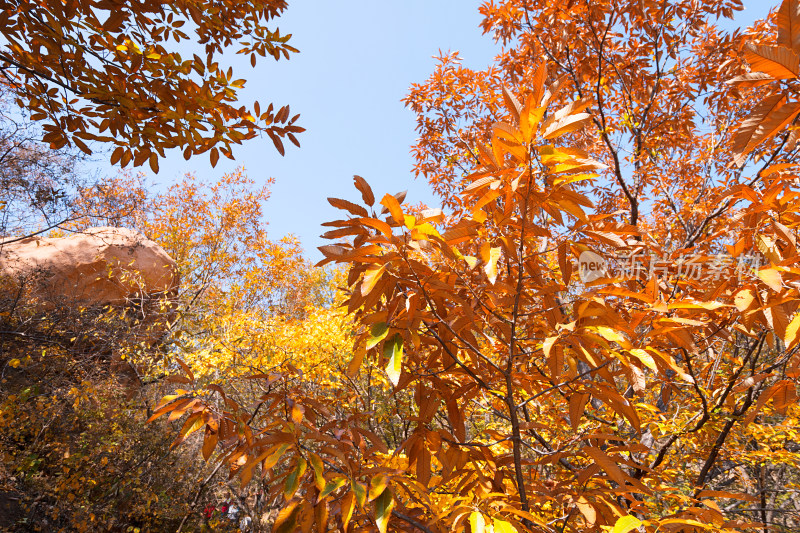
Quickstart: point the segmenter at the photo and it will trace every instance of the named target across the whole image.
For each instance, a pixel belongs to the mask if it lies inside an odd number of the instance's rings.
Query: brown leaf
[[[206,426],[205,436],[202,448],[202,455],[206,461],[209,459],[215,448],[218,440],[218,434],[216,431],[212,431],[210,427]]]
[[[372,206],[374,203],[374,195],[371,188],[365,179],[358,175],[354,175],[354,181],[356,188],[362,193],[362,198],[367,205]]]
[[[369,215],[366,209],[358,205],[343,199],[333,198],[326,198],[330,204],[335,207],[339,209],[345,210],[356,216],[363,217],[368,217]]]

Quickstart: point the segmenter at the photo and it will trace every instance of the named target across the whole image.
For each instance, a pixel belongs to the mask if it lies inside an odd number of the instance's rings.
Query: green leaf
[[[366,349],[371,349],[382,341],[388,334],[388,324],[384,322],[380,322],[373,324],[370,330],[370,336],[367,341],[366,345]]]
[[[290,446],[290,443],[283,443],[283,444],[273,447],[271,453],[265,457],[264,462],[262,465],[262,469],[265,471],[275,466],[281,457]]]
[[[368,497],[369,501],[375,500],[379,495],[383,494],[384,490],[388,486],[389,480],[388,476],[384,473],[379,473],[371,479]]]
[[[307,464],[305,459],[299,458],[295,469],[288,475],[285,483],[284,494],[285,499],[288,500],[293,497],[299,487],[300,480],[305,472]]]
[[[365,485],[360,483],[356,481],[351,481],[351,488],[359,507],[362,508],[366,504],[367,493]]]
[[[323,474],[323,463],[320,457],[316,454],[310,452],[309,456],[314,472],[315,480],[315,484],[318,490],[322,491],[326,487],[326,483]]]
[[[327,482],[324,488],[317,499],[321,500],[339,488],[343,486],[346,482],[346,478],[335,478],[332,480]]]
[[[396,334],[391,340],[387,340],[384,344],[384,354],[389,360],[386,370],[388,376],[393,385],[397,386],[402,369],[403,349],[403,342],[401,334]]]
[[[381,533],[386,533],[389,519],[395,504],[393,496],[390,490],[387,487],[374,502],[376,522]]]

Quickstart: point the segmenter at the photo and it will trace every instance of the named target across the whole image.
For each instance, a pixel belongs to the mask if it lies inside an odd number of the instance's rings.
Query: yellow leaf
[[[333,492],[344,485],[348,481],[344,478],[336,478],[327,482],[324,488],[320,493],[319,498],[320,500],[326,497]]]
[[[596,331],[604,338],[609,341],[616,342],[622,346],[625,347],[630,344],[627,339],[623,336],[617,331],[612,328],[605,326],[597,326]]]
[[[741,313],[749,309],[755,298],[754,292],[750,289],[743,289],[736,294],[734,298],[734,302],[737,308]]]
[[[402,369],[403,353],[403,344],[402,337],[398,334],[396,334],[391,341],[386,341],[384,345],[384,354],[389,360],[386,370],[388,376],[393,385],[397,386]]]
[[[489,248],[487,253],[485,255],[484,260],[485,264],[484,269],[491,284],[495,283],[498,275],[497,268],[497,263],[501,254],[501,248],[497,247]],[[482,250],[482,256],[484,251]]]
[[[642,349],[632,349],[628,352],[635,357],[647,367],[657,373],[658,371],[656,364],[652,356],[646,351]]]
[[[388,476],[384,473],[379,473],[371,479],[368,497],[369,502],[374,500],[383,493],[389,482]]]
[[[342,501],[341,506],[341,518],[344,530],[347,531],[350,521],[352,517],[355,506],[355,498],[353,492],[348,492]]]
[[[628,533],[633,530],[643,525],[643,523],[637,518],[631,515],[626,515],[618,519],[610,533]]]
[[[800,329],[800,313],[798,313],[791,321],[787,327],[785,332],[784,341],[786,345],[787,350],[791,349],[797,344],[798,338],[798,332]]]
[[[485,533],[485,520],[482,514],[478,512],[472,512],[469,518],[469,522],[471,530],[471,533]]]
[[[768,286],[774,291],[779,292],[782,286],[782,280],[779,271],[771,268],[766,269],[760,269],[758,272],[758,277]]]
[[[543,350],[545,357],[549,357],[553,346],[558,338],[559,337],[555,336],[553,337],[549,337],[544,341],[543,346]]]
[[[326,482],[323,476],[323,464],[321,459],[318,455],[314,453],[310,453],[309,458],[314,472],[315,484],[318,490],[323,491],[326,486]]]
[[[493,533],[517,533],[517,529],[509,522],[505,521],[495,518],[493,522]]]
[[[366,349],[368,350],[372,348],[381,342],[388,334],[388,325],[384,322],[380,322],[372,325],[370,329],[370,335],[368,339],[367,338]]]
[[[440,234],[431,224],[427,223],[423,223],[414,227],[415,230],[424,235],[436,237],[441,238]]]

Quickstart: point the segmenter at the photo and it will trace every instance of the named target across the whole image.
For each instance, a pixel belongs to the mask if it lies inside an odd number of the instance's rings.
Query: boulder
[[[179,278],[176,262],[158,245],[135,230],[110,227],[96,227],[62,238],[30,237],[20,240],[8,239],[0,242],[0,276],[18,288],[24,288],[26,297],[35,299],[38,306],[47,307],[55,305],[76,305],[87,306],[124,305],[132,301],[170,296],[177,293]]]

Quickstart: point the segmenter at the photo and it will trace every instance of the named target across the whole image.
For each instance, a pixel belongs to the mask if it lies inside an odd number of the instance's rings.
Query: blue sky
[[[168,155],[154,181],[161,186],[170,184],[186,172],[194,172],[202,179],[211,181],[240,165],[259,183],[273,177],[276,181],[264,213],[272,239],[291,233],[299,237],[310,260],[322,258],[316,247],[326,243],[318,236],[324,231],[319,225],[340,215],[325,199],[330,196],[358,199],[359,195],[352,185],[353,173],[367,178],[377,195],[409,189],[408,200],[436,205],[425,182],[413,179],[410,147],[416,138],[414,115],[400,101],[412,83],[424,81],[432,72],[437,51],[459,50],[466,66],[483,69],[499,50],[490,36],[481,35],[479,7],[481,0],[405,0],[401,2],[358,0],[346,2],[294,1],[276,23],[283,33],[293,33],[291,44],[301,51],[288,61],[261,60],[253,70],[244,57],[230,54],[236,77],[249,80],[240,100],[247,106],[255,99],[262,103],[291,104],[292,114],[301,113],[300,124],[308,130],[299,136],[300,150],[287,142],[286,157],[277,154],[268,138],[252,140],[234,150],[235,163],[223,158],[213,170],[204,155],[185,161],[179,152]],[[737,16],[736,26],[745,26],[768,12],[773,2],[745,1],[746,10]]]

